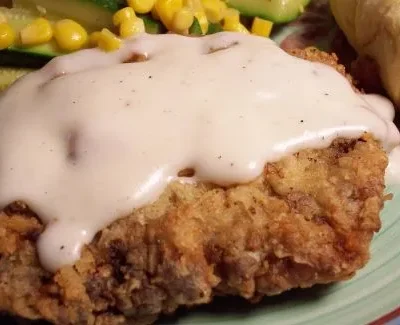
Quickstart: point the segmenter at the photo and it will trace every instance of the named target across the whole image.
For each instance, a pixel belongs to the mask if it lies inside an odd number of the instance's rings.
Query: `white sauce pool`
[[[388,152],[400,143],[400,135],[393,123],[393,107],[377,97],[364,97],[355,93],[347,80],[331,67],[298,59],[285,53],[271,41],[260,37],[231,33],[222,33],[200,38],[190,38],[174,35],[143,35],[126,43],[122,49],[113,53],[104,53],[94,48],[55,59],[44,68],[23,78],[8,90],[0,99],[0,205],[4,206],[16,200],[24,200],[47,225],[38,242],[40,260],[48,270],[54,271],[77,260],[83,245],[91,241],[95,233],[118,218],[157,199],[171,179],[176,179],[178,172],[186,168],[195,168],[197,179],[226,185],[251,181],[260,175],[265,164],[305,148],[326,148],[337,137],[355,138],[368,131],[381,141]],[[134,54],[148,55],[148,62],[124,63]]]

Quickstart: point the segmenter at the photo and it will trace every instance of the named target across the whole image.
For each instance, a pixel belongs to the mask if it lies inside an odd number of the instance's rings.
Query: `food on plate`
[[[294,20],[302,13],[304,9],[310,2],[310,0],[294,0],[290,1],[274,0],[267,1],[261,0],[225,0],[228,5],[237,9],[244,15],[254,17],[254,16],[263,18],[272,21],[276,23],[284,23],[289,22]]]
[[[334,56],[312,50],[285,53],[272,41],[262,37],[226,32],[197,38],[174,35],[141,35],[123,42],[118,50],[111,52],[89,49],[56,58],[43,68],[23,77],[5,92],[0,100],[0,310],[31,319],[45,319],[53,323],[96,324],[152,323],[160,314],[170,314],[181,306],[193,306],[208,303],[217,295],[238,295],[255,302],[265,295],[276,295],[288,290],[349,279],[368,262],[370,241],[380,227],[379,215],[384,203],[385,172],[389,154],[400,142],[400,135],[393,123],[393,105],[382,97],[358,93]]]
[[[281,24],[293,20],[302,12],[309,2],[308,0],[241,1],[215,0],[62,0],[12,0],[12,8],[0,7],[0,65],[7,68],[11,66],[33,69],[40,68],[54,57],[89,47],[99,47],[106,51],[114,51],[121,46],[122,40],[144,32],[152,34],[173,33],[195,36],[202,36],[224,31],[248,33],[269,38],[274,24]],[[0,72],[1,84],[11,84],[19,75]]]
[[[366,56],[374,60],[378,66],[383,84],[390,96],[397,105],[400,105],[400,64],[400,57],[398,48],[400,41],[400,2],[393,0],[373,0],[369,1],[347,0],[330,0],[332,11],[338,24],[344,32],[351,44],[361,56]]]
[[[87,33],[95,33],[92,39],[101,38],[101,31],[106,30],[113,33],[122,38],[127,38],[143,32],[159,34],[167,31],[187,35],[202,35],[211,34],[222,30],[247,33],[268,37],[271,32],[273,23],[281,24],[295,19],[303,10],[310,0],[274,0],[270,1],[250,0],[129,0],[125,1],[115,0],[13,0],[13,8],[1,8],[2,20],[0,27],[0,35],[5,35],[0,40],[0,48],[12,51],[34,53],[51,57],[99,44],[87,42]]]

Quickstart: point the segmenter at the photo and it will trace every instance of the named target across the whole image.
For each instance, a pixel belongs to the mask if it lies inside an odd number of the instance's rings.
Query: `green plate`
[[[352,280],[334,285],[318,287],[290,292],[281,296],[267,298],[258,305],[250,305],[238,299],[219,299],[210,306],[179,314],[173,319],[163,319],[158,324],[179,324],[252,325],[272,324],[287,325],[339,325],[360,325],[369,323],[396,309],[400,304],[400,186],[389,186],[387,192],[394,194],[394,199],[386,204],[381,216],[383,226],[380,232],[374,238],[371,249],[372,257],[369,263]]]

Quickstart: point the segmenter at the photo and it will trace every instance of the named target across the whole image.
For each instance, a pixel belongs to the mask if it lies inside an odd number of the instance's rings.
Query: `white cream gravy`
[[[368,131],[373,133],[382,143],[388,152],[400,142],[400,135],[392,121],[393,107],[375,97],[366,97],[355,93],[348,81],[331,67],[298,59],[285,53],[271,41],[263,38],[232,33],[222,33],[200,38],[187,38],[175,35],[142,35],[128,42],[116,53],[104,53],[96,49],[87,50],[57,58],[42,69],[25,77],[9,89],[0,99],[0,205],[4,206],[15,200],[24,200],[40,217],[47,227],[38,242],[39,256],[44,266],[52,271],[76,261],[84,244],[89,243],[97,231],[137,208],[156,200],[171,179],[176,179],[179,170],[190,167],[196,170],[196,179],[226,185],[251,181],[261,174],[264,164],[305,148],[325,148],[337,137],[356,138]],[[146,55],[149,61],[137,63],[124,63],[134,54]]]

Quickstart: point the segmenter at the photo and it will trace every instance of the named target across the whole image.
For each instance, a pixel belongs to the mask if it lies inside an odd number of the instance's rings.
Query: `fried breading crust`
[[[387,158],[379,143],[366,133],[360,140],[336,139],[328,149],[305,150],[274,163],[268,163],[260,177],[252,183],[225,188],[209,184],[190,184],[172,183],[155,203],[133,212],[98,233],[91,244],[84,248],[81,259],[72,267],[66,267],[54,274],[44,271],[38,260],[35,242],[44,228],[39,219],[21,202],[13,203],[0,213],[0,310],[31,319],[45,319],[58,324],[91,324],[102,325],[151,323],[160,314],[172,313],[180,306],[193,306],[210,302],[215,295],[239,295],[255,302],[265,295],[276,295],[293,288],[303,288],[351,278],[369,260],[369,245],[374,233],[380,229],[379,213],[383,206],[384,174],[387,163]]]
[[[32,319],[43,318],[59,324],[125,324],[125,314],[136,320],[152,321],[159,313],[171,313],[180,305],[195,305],[211,302],[213,295],[240,295],[248,299],[256,300],[263,295],[274,295],[293,288],[348,279],[368,261],[370,239],[380,227],[379,213],[383,205],[384,173],[387,163],[386,155],[371,137],[366,136],[357,140],[336,140],[329,148],[320,150],[305,150],[275,163],[267,164],[262,176],[254,182],[226,189],[207,184],[195,185],[172,183],[157,202],[121,219],[99,233],[90,245],[84,249],[81,260],[73,267],[67,267],[52,275],[41,268],[36,255],[35,241],[44,228],[22,203],[13,204],[0,214],[0,309]],[[153,219],[147,223],[143,222],[144,217]]]

